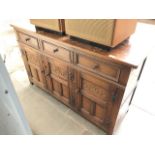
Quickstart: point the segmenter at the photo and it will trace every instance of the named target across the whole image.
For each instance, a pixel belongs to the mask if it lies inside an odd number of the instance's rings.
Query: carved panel
[[[35,52],[28,52],[30,51],[26,52],[28,62],[33,64],[37,66],[39,66],[40,65],[39,58],[38,54]]]
[[[22,58],[23,56],[24,63],[26,67],[27,72],[29,77],[30,82],[35,84],[40,87],[46,89],[47,87],[45,79],[45,73],[44,75],[43,65],[41,60],[41,56],[38,52],[37,50],[31,48],[24,45],[25,46],[21,46]]]
[[[67,77],[68,74],[66,70],[62,70],[64,69],[59,67],[59,66],[55,66],[52,68],[52,72],[58,76],[63,78],[66,79],[67,79],[68,75]]]
[[[83,81],[83,90],[88,93],[94,96],[95,97],[97,97],[101,99],[105,99],[104,100],[108,98],[108,94],[107,90],[103,89],[105,88],[99,87],[99,86],[92,83],[88,81],[84,80]]]
[[[51,65],[52,69],[52,73],[59,77],[60,78],[67,80],[68,78],[68,70],[66,65],[66,67],[62,67],[54,64]],[[63,65],[62,64],[62,66],[63,66]]]
[[[53,95],[60,100],[66,104],[69,105],[70,101],[70,88],[68,76],[69,72],[69,68],[68,64],[67,64],[62,61],[58,59],[47,57],[46,60],[48,61],[46,65],[44,65],[45,71],[46,69],[45,74],[47,71],[47,74],[49,78],[49,80],[51,84],[52,91],[52,95]]]

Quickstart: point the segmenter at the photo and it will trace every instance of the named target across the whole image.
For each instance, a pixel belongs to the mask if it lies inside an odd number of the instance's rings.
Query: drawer
[[[120,74],[121,69],[120,68],[120,67],[112,63],[104,62],[103,60],[103,62],[95,60],[86,56],[80,55],[78,55],[77,60],[77,65],[82,68],[86,69],[90,71],[100,75],[114,81],[118,82]]]
[[[63,48],[58,46],[51,43],[49,43],[45,41],[43,41],[42,44],[44,52],[48,54],[61,59],[66,61],[70,62],[70,51],[67,50]]]
[[[39,49],[39,44],[38,39],[32,36],[22,33],[18,33],[19,39],[20,41],[24,43],[37,49]]]

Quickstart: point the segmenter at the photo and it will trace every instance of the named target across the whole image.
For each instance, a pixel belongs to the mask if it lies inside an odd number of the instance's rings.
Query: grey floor
[[[9,46],[7,53],[6,65],[8,69],[10,75],[18,96],[21,102],[24,112],[32,130],[34,134],[60,134],[65,135],[63,134],[86,135],[104,135],[105,133],[100,129],[86,120],[58,101],[37,87],[30,85],[21,57],[17,44],[12,44],[12,46]],[[155,105],[154,101],[155,79],[155,72],[154,68],[155,64],[155,47],[149,55],[137,90],[134,98],[132,104],[128,113],[119,127],[115,130],[114,134],[121,135],[130,135],[128,134],[135,135],[139,134],[141,135],[145,134],[150,135],[154,134],[155,128]],[[14,34],[8,34],[11,36],[13,35],[13,37],[8,37],[14,41]]]

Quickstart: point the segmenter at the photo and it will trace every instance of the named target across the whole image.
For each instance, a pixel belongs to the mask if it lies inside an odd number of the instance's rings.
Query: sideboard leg
[[[34,83],[32,82],[29,83],[32,85],[34,85]]]

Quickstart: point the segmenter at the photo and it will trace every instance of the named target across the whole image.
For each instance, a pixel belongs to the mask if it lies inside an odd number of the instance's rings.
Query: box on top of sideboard
[[[37,27],[39,27],[44,28],[49,30],[53,30],[57,32],[62,32],[60,33],[65,34],[75,38],[79,38],[83,40],[88,41],[102,45],[110,47],[114,47],[121,43],[122,42],[127,39],[135,32],[137,20],[135,19],[64,19],[32,19],[29,21]]]

